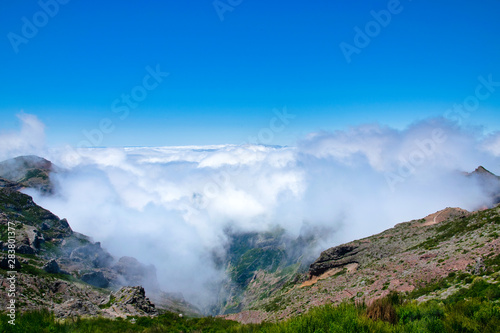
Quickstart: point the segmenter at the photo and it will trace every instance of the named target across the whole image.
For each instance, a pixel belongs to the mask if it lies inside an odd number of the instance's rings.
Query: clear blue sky
[[[354,46],[355,26],[363,29],[374,19],[370,12],[388,9],[390,1],[359,1],[345,0],[297,1],[219,0],[233,9],[224,12],[222,21],[212,1],[99,1],[64,0],[53,17],[45,14],[37,1],[1,0],[0,8],[0,130],[8,130],[18,126],[15,114],[21,111],[36,115],[46,124],[49,143],[55,145],[65,143],[76,144],[83,139],[82,131],[98,128],[101,119],[108,118],[113,122],[114,130],[105,134],[101,146],[218,144],[243,142],[268,126],[275,108],[287,107],[288,112],[296,115],[285,131],[275,134],[272,144],[293,144],[296,138],[312,131],[337,129],[356,124],[377,122],[401,128],[419,119],[443,115],[448,108],[474,94],[481,75],[500,82],[500,0],[462,1],[401,0],[397,13],[391,14],[391,22],[373,33],[368,45],[352,55],[349,64],[339,46],[343,41]],[[122,119],[113,110],[113,102],[142,84],[148,66],[155,68],[170,74]],[[490,130],[500,129],[500,86],[466,120],[465,124],[483,124]],[[24,18],[39,25],[36,35],[26,27]]]

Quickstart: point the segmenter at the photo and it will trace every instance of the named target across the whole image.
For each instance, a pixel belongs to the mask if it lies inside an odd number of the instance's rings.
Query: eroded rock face
[[[310,277],[319,276],[325,272],[334,268],[341,267],[346,265],[355,263],[358,264],[360,263],[360,253],[364,248],[358,245],[354,245],[342,245],[335,247],[329,249],[322,252],[320,256],[314,263],[310,265],[309,273]]]

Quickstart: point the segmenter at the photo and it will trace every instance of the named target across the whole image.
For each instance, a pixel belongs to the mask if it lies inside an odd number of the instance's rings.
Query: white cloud
[[[486,138],[482,148],[486,151],[499,158],[500,154],[500,132],[495,132]]]
[[[222,251],[225,239],[224,231],[229,225],[235,230],[262,231],[273,225],[280,225],[295,236],[306,227],[321,231],[321,236],[330,236],[318,250],[381,231],[403,221],[421,217],[448,206],[459,206],[466,209],[474,209],[489,201],[472,180],[464,177],[459,171],[471,171],[481,164],[496,173],[500,173],[499,134],[483,139],[481,133],[462,129],[442,119],[433,119],[414,124],[403,131],[377,125],[366,125],[332,133],[314,133],[305,138],[296,148],[236,145],[144,148],[100,148],[75,151],[71,149],[52,150],[49,159],[69,170],[54,176],[59,186],[57,196],[44,197],[34,194],[37,202],[62,217],[67,217],[74,230],[88,234],[101,241],[113,254],[134,256],[143,262],[155,264],[163,287],[170,290],[179,290],[192,297],[207,292],[205,284],[220,276],[220,272],[210,265],[210,251]],[[22,132],[8,134],[19,139],[16,147],[31,149],[32,137]],[[26,128],[44,128],[35,118],[26,117]],[[387,174],[399,177],[392,188],[387,180]]]
[[[20,131],[0,132],[0,159],[2,160],[22,155],[35,154],[39,154],[45,149],[45,126],[36,116],[20,112],[17,116],[21,123]]]

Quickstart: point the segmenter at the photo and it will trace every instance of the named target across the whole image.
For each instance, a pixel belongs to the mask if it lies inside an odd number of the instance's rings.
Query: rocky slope
[[[32,184],[37,184],[38,188],[49,193],[51,186],[49,178],[40,177],[28,178],[24,172],[4,172],[2,175],[11,179],[0,179],[0,248],[2,255],[0,259],[0,274],[3,282],[0,291],[0,306],[5,307],[8,301],[7,292],[8,283],[6,279],[9,268],[7,258],[9,231],[13,232],[16,255],[17,305],[24,311],[42,306],[53,310],[58,316],[81,315],[123,316],[128,315],[155,315],[159,309],[191,314],[197,314],[198,310],[186,302],[181,296],[161,291],[158,283],[154,266],[147,266],[130,257],[123,257],[117,260],[101,246],[100,242],[94,242],[88,237],[72,230],[67,220],[58,217],[34,203],[31,197],[17,190]],[[49,161],[32,159],[30,156],[29,161],[37,161],[36,166],[49,172],[52,167]],[[0,164],[6,170],[5,165],[22,165],[31,170],[33,165],[25,163],[25,157],[12,162]],[[154,296],[157,308],[146,298],[144,287],[130,288],[134,286],[144,286],[149,294]],[[133,294],[132,301],[124,296],[127,292]],[[16,180],[24,181],[19,184]]]
[[[468,212],[459,208],[446,208],[421,219],[399,224],[392,228],[376,235],[327,249],[311,264],[307,273],[293,275],[282,281],[268,280],[263,283],[269,291],[267,297],[243,303],[247,305],[243,311],[224,317],[246,323],[256,323],[265,320],[279,320],[302,313],[315,306],[330,303],[336,303],[347,300],[360,301],[369,303],[388,294],[391,290],[407,293],[453,274],[466,274],[479,275],[486,269],[500,270],[498,266],[488,267],[484,264],[490,262],[500,254],[500,207],[495,207],[474,212]],[[479,167],[473,172],[464,175],[474,178],[491,200],[490,204],[494,205],[500,203],[500,178],[483,167]],[[254,288],[260,289],[259,278],[268,276],[267,272],[259,271],[252,282],[247,288],[247,293]],[[448,294],[464,286],[453,286],[443,294]],[[421,298],[438,297],[440,295],[428,295]]]
[[[392,290],[407,293],[436,281],[456,274],[481,275],[487,270],[498,272],[500,268],[496,263],[500,252],[500,205],[490,209],[470,213],[458,208],[449,208],[421,219],[399,224],[394,227],[376,235],[337,246],[324,251],[311,265],[305,281],[288,285],[261,302],[248,311],[227,316],[227,318],[247,323],[282,319],[302,313],[315,306],[349,300],[369,303],[386,295]],[[426,297],[440,297],[438,293]]]

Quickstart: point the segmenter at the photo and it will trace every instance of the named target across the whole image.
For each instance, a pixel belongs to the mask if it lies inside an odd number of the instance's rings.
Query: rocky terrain
[[[67,220],[58,217],[34,203],[31,197],[17,190],[31,185],[49,194],[51,187],[50,178],[42,176],[51,171],[52,163],[31,156],[0,163],[0,170],[5,178],[0,179],[0,248],[4,256],[0,259],[0,274],[3,282],[0,291],[0,306],[5,307],[8,300],[6,296],[8,283],[5,278],[8,268],[6,255],[8,248],[8,226],[14,226],[17,276],[17,305],[24,310],[46,307],[61,317],[78,315],[87,316],[101,315],[111,317],[133,315],[156,315],[159,309],[191,314],[197,314],[198,310],[186,302],[181,296],[164,292],[160,289],[154,266],[147,266],[130,257],[115,258],[103,248],[99,242],[94,242],[88,237],[72,230]],[[23,165],[23,172],[9,172],[7,166]],[[145,289],[156,300],[156,307],[147,299]]]
[[[391,291],[409,293],[418,288],[457,274],[465,274],[463,285],[450,286],[451,290],[444,290],[421,297],[422,300],[434,297],[443,297],[459,287],[463,287],[472,282],[467,276],[482,275],[488,268],[498,272],[500,268],[496,264],[489,267],[488,262],[500,254],[500,205],[490,209],[474,212],[468,212],[459,208],[448,208],[424,218],[403,223],[376,235],[337,246],[324,251],[317,260],[312,263],[303,282],[288,284],[268,298],[254,304],[250,310],[240,313],[226,316],[226,318],[248,323],[279,320],[300,314],[313,307],[325,304],[338,303],[345,300],[370,303],[374,300],[385,296]]]
[[[409,292],[434,280],[446,277],[450,272],[463,271],[478,260],[491,248],[493,253],[497,251],[498,225],[492,224],[489,228],[477,223],[478,229],[474,234],[465,233],[457,242],[456,238],[468,228],[468,224],[475,214],[487,214],[483,212],[471,212],[458,208],[446,208],[422,219],[399,224],[381,234],[331,248],[323,252],[317,260],[296,256],[293,261],[288,261],[274,267],[256,266],[256,260],[247,260],[255,266],[246,265],[245,275],[252,277],[246,285],[242,286],[244,290],[227,299],[226,307],[220,313],[230,314],[236,310],[240,312],[226,317],[246,323],[255,323],[264,320],[272,320],[283,319],[303,312],[312,307],[328,303],[335,303],[348,299],[368,302],[386,295],[391,290]],[[463,175],[472,178],[479,184],[490,201],[482,210],[500,203],[500,178],[481,166],[472,172]],[[254,251],[255,247],[250,246],[244,254],[239,256],[240,261]],[[443,238],[438,237],[448,225],[455,226]],[[232,273],[236,270],[241,270],[241,266],[228,265],[228,272]],[[469,251],[468,246],[477,247],[483,243],[484,250]],[[434,247],[425,246],[425,240],[436,239]],[[308,270],[301,269],[305,264],[311,264]],[[352,279],[357,279],[357,284],[352,283]],[[280,255],[273,255],[274,261]],[[301,251],[306,251],[308,247],[303,247]],[[494,211],[488,210],[491,214],[496,215]]]

